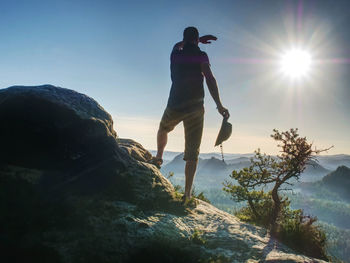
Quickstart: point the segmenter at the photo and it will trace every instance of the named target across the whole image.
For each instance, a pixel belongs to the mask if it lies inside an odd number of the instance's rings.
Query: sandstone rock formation
[[[0,229],[0,251],[3,262],[149,262],[319,262],[315,259],[299,255],[271,238],[264,229],[241,222],[235,217],[199,200],[197,207],[192,209],[184,208],[176,197],[173,186],[159,171],[155,166],[147,163],[151,156],[140,144],[131,140],[117,138],[111,116],[95,101],[85,95],[70,90],[47,85],[42,86],[26,87],[18,86],[0,90]]]

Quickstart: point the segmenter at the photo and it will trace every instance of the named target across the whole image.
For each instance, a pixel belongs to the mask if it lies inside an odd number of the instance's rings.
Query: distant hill
[[[316,158],[320,164],[321,165],[327,169],[332,170],[338,169],[336,168],[343,165],[350,167],[350,155],[343,154],[339,154],[337,155],[325,155],[317,156]]]
[[[209,159],[204,159],[200,161],[198,169],[198,173],[203,174],[214,174],[226,171],[227,167],[227,164],[220,159],[214,158],[216,157],[212,157]]]
[[[226,160],[226,163],[229,164],[245,163],[250,162],[250,157],[246,157],[242,156],[243,157],[240,157],[232,159]]]
[[[342,154],[338,154],[336,155],[320,155],[316,157],[319,165],[330,171],[334,170],[338,167],[344,165],[350,168],[350,155]],[[252,153],[243,154],[235,153],[224,153],[225,162],[228,164],[232,164],[240,161],[248,160],[252,157],[255,155]],[[168,151],[164,151],[163,159],[168,162],[172,160],[177,156],[184,152]],[[200,153],[199,157],[202,159],[209,159],[212,157],[219,159],[221,159],[221,153],[217,152],[213,152],[209,153]],[[156,150],[149,150],[153,156],[156,154]]]
[[[246,167],[249,167],[251,163],[250,160],[250,158],[246,157],[241,157],[233,159],[227,161],[228,167],[229,170],[231,171],[236,170],[240,170]]]
[[[200,157],[198,163],[196,180],[196,184],[207,187],[212,186],[217,186],[221,187],[224,180],[228,179],[229,173],[230,175],[233,170],[237,171],[244,168],[250,166],[250,155],[239,156],[231,159],[225,159],[225,162],[223,162],[219,154],[212,153],[210,154],[204,154],[204,156],[212,156],[207,158]],[[305,170],[300,179],[300,181],[305,182],[312,182],[320,180],[331,171],[326,169],[321,165],[317,162],[311,161]],[[170,172],[174,172],[175,176],[174,178],[182,178],[184,174],[185,163],[183,160],[184,153],[178,153],[172,160],[165,163],[164,164],[161,170],[165,175]]]
[[[235,158],[245,157],[249,158],[253,156],[255,154],[251,153],[244,154],[234,153],[224,153],[225,162],[227,160],[237,159]],[[163,160],[168,161],[168,162],[180,154],[183,154],[183,152],[169,151],[164,151],[163,158]],[[217,152],[211,152],[209,153],[200,153],[199,158],[204,159],[209,159],[212,157],[214,157],[218,159],[221,159],[221,153]],[[156,155],[157,151],[155,150],[148,150],[153,156]]]
[[[345,166],[339,166],[337,169],[326,176],[322,179],[323,184],[330,189],[337,192],[340,195],[347,199],[350,199],[350,168],[349,168]]]
[[[301,192],[306,195],[312,195],[331,200],[336,200],[340,201],[345,199],[346,201],[350,201],[350,168],[343,166],[339,166],[335,171],[331,172],[320,180],[313,182],[302,182],[296,186],[300,188]]]
[[[321,180],[321,179],[329,173],[332,171],[325,168],[317,162],[312,160],[306,165],[306,167],[304,171],[301,176],[300,181],[307,182],[312,182]]]
[[[184,155],[183,153],[179,153],[181,154],[176,155],[173,159],[162,167],[162,171],[164,174],[164,172],[168,173],[169,172],[180,173],[184,173],[185,163],[183,159]]]
[[[164,151],[163,155],[163,159],[164,163],[167,163],[173,160],[176,156],[180,154],[180,152],[168,151]],[[150,150],[150,154],[151,152],[152,156],[154,156],[158,153],[157,152],[156,150]]]
[[[197,174],[206,173],[206,174],[211,173],[217,173],[226,170],[227,165],[220,159],[213,157],[209,158],[211,159],[205,159],[199,158],[198,162],[197,173]],[[171,161],[162,167],[162,171],[166,172],[170,172],[179,173],[183,174],[184,172],[185,165],[185,161],[183,160],[184,154],[180,153]]]
[[[315,175],[317,174],[323,176],[334,170],[338,167],[344,165],[350,168],[350,155],[342,154],[338,154],[336,155],[321,155],[316,157],[317,162],[316,162],[314,167],[308,167],[305,172]],[[241,163],[234,168],[238,167],[238,170],[246,166],[243,165],[249,164],[249,159],[255,155],[252,153],[243,154],[231,153],[225,153],[224,156],[226,164],[231,165],[229,164],[234,164]],[[168,151],[164,151],[163,159],[165,164],[167,164],[173,160],[177,156],[180,154],[183,154],[183,152]],[[209,159],[212,157],[219,159],[221,159],[221,153],[217,152],[213,152],[209,153],[202,153],[198,156],[202,159]],[[150,150],[151,154],[154,155],[156,154],[156,150]],[[325,169],[319,169],[319,166],[321,166]]]
[[[249,158],[255,155],[252,153],[243,154],[229,153],[224,153],[224,157],[225,161],[228,160],[235,159],[241,157],[245,157]],[[212,157],[216,157],[214,158],[220,159],[222,158],[221,153],[212,152],[210,153],[201,153],[199,156],[200,158],[205,159],[210,159]]]
[[[220,159],[213,157],[207,159],[199,158],[198,163],[197,171],[195,179],[195,183],[196,187],[203,189],[204,188],[213,188],[222,187],[222,182],[227,179],[230,172],[227,164]],[[182,154],[177,155],[174,159],[165,165],[161,169],[162,174],[166,174],[170,172],[174,172],[174,176],[172,180],[176,183],[180,183],[184,181],[184,174],[185,162],[183,159],[183,152]]]

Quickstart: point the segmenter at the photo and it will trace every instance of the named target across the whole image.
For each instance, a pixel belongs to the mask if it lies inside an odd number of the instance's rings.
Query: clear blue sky
[[[135,139],[150,149],[155,149],[155,135],[160,118],[167,102],[170,86],[169,56],[173,45],[182,39],[182,30],[191,25],[198,27],[201,35],[214,33],[219,39],[210,45],[199,46],[209,55],[213,72],[217,79],[223,103],[230,110],[234,131],[232,138],[224,145],[226,152],[250,152],[259,147],[270,153],[276,150],[269,136],[273,128],[284,130],[295,126],[319,147],[336,146],[328,154],[350,153],[350,85],[350,30],[350,1],[295,0],[217,1],[59,1],[31,1],[1,0],[0,5],[0,89],[13,85],[28,85],[51,84],[73,89],[93,97],[113,116],[117,133],[121,136]],[[296,45],[309,50],[314,60],[310,76],[296,84],[279,74],[279,58],[283,51]],[[221,120],[207,91],[205,126],[202,148],[203,152],[216,151],[213,145]],[[167,150],[181,151],[183,147],[182,126],[179,126],[170,137]]]

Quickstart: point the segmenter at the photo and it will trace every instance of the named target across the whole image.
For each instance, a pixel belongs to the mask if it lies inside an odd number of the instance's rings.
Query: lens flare
[[[289,77],[293,79],[299,79],[303,77],[307,76],[310,70],[312,62],[311,54],[305,50],[298,49],[294,49],[288,51],[284,53],[281,59],[281,69],[282,73]]]

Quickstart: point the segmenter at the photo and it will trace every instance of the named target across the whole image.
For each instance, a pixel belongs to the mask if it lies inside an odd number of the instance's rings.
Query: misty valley
[[[328,253],[334,257],[345,262],[349,262],[350,256],[350,155],[319,155],[312,161],[307,166],[305,170],[301,175],[299,181],[294,180],[288,188],[283,191],[284,195],[288,197],[291,202],[291,208],[296,209],[303,209],[306,215],[316,216],[318,220],[317,222],[326,233]],[[233,181],[228,175],[234,170],[238,171],[250,165],[250,160],[255,154],[225,154],[225,161],[223,161],[219,153],[204,153],[199,156],[197,172],[194,183],[194,191],[198,194],[202,192],[207,199],[215,206],[229,213],[234,214],[247,204],[243,202],[236,202],[231,199],[229,194],[223,191],[223,182],[228,180]],[[183,154],[178,152],[165,152],[164,157],[164,164],[161,170],[162,174],[167,177],[175,186],[184,187],[185,180]]]

